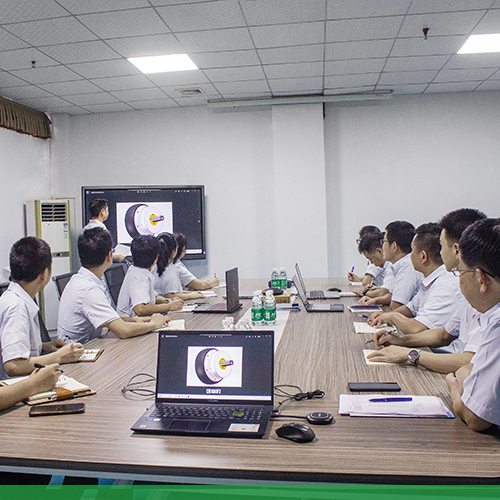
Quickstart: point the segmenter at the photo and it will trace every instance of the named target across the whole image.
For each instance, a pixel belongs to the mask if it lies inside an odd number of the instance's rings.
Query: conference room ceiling
[[[393,90],[394,94],[411,94],[500,90],[500,53],[456,55],[469,34],[500,33],[500,0],[121,0],[0,0],[0,95],[44,112],[78,114],[206,105],[207,100],[232,100],[286,96],[339,94]],[[192,71],[142,74],[126,57],[187,53],[200,69]],[[185,97],[180,91],[198,89],[201,94]],[[429,28],[427,40],[423,33],[423,28]]]

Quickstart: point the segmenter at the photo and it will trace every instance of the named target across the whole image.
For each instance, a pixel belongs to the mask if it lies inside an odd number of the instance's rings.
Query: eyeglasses
[[[463,274],[466,273],[470,272],[474,272],[479,269],[484,273],[490,276],[496,280],[497,278],[492,274],[480,268],[464,269],[458,269],[458,267],[454,267],[456,268],[452,268],[451,272],[452,272],[454,276],[459,277]]]

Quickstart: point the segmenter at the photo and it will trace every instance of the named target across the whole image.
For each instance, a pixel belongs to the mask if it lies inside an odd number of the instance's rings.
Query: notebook
[[[230,270],[226,271],[225,275],[226,283],[226,294],[227,296],[226,303],[218,303],[212,304],[208,303],[200,305],[193,310],[194,313],[231,313],[243,306],[239,301],[239,291],[238,268],[235,268]]]
[[[299,280],[307,298],[308,299],[340,299],[340,294],[336,291],[329,291],[315,290],[308,292],[307,291],[298,263],[296,263],[295,266],[296,273]]]
[[[159,336],[155,403],[130,429],[139,433],[194,435],[245,438],[261,438],[265,433],[273,407],[274,331],[225,330],[221,331],[160,331]]]
[[[306,296],[305,291],[300,281],[296,275],[293,277],[293,281],[296,287],[300,300],[302,301],[307,312],[343,312],[345,307],[341,304],[310,304]]]

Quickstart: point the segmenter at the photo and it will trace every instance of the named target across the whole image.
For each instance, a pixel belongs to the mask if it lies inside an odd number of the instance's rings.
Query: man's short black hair
[[[174,235],[176,239],[178,251],[173,261],[175,263],[180,259],[180,255],[181,255],[184,248],[185,246],[187,249],[187,244],[188,242],[186,236],[182,233],[174,233]]]
[[[26,237],[19,240],[12,246],[9,259],[10,263],[11,281],[17,281],[32,282],[42,273],[52,265],[52,258],[50,246],[44,240],[34,237]]]
[[[97,227],[86,231],[78,238],[78,249],[81,265],[86,268],[93,268],[98,267],[103,264],[106,258],[112,250],[113,242],[109,231],[99,227]]]
[[[444,264],[440,255],[441,249],[440,238],[441,228],[438,223],[426,223],[417,227],[414,243],[419,251],[425,251],[431,260],[435,263],[440,265]]]
[[[462,234],[467,227],[477,221],[487,218],[485,214],[479,210],[467,208],[463,208],[451,212],[442,217],[439,222],[441,230],[446,230],[446,237],[453,243],[458,243]]]
[[[383,238],[383,233],[379,231],[367,232],[359,241],[358,250],[360,254],[364,252],[372,253],[378,248],[382,248],[381,241]]]
[[[469,226],[463,233],[459,241],[460,253],[461,260],[470,268],[479,268],[500,282],[500,219],[490,219],[486,218],[478,221]]]
[[[154,263],[160,252],[160,244],[157,238],[152,235],[140,235],[133,239],[131,245],[131,252],[134,264],[134,266],[141,268],[150,268]]]
[[[359,238],[363,238],[365,235],[373,232],[377,232],[379,233],[381,232],[379,228],[375,226],[371,225],[368,225],[361,228],[358,234],[359,234]]]
[[[386,231],[386,239],[391,243],[396,242],[402,251],[407,254],[411,252],[411,243],[415,234],[415,230],[414,226],[410,223],[406,221],[395,221],[388,224],[385,229]]]
[[[93,218],[97,218],[102,210],[106,208],[108,206],[108,202],[106,199],[100,198],[94,198],[89,204],[89,211],[92,217]]]
[[[173,234],[166,232],[160,233],[157,237],[160,245],[160,249],[157,266],[158,275],[161,276],[170,263],[169,260],[171,254],[177,247],[177,243],[176,238]]]

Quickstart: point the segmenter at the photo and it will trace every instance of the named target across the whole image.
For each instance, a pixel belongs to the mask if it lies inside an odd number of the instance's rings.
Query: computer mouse
[[[341,289],[336,287],[331,287],[333,288],[328,288],[328,291],[336,292],[340,292],[339,293],[343,291]]]
[[[280,437],[301,443],[310,442],[316,437],[315,434],[311,428],[305,424],[293,422],[294,423],[285,424],[276,430],[276,434]]]

